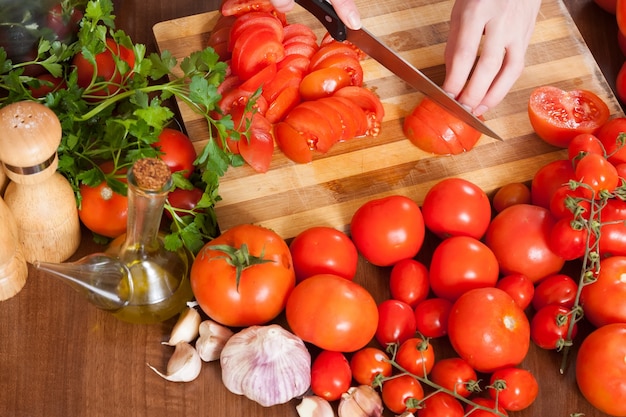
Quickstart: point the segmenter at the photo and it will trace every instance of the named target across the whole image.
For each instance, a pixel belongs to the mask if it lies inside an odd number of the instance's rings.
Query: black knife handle
[[[342,41],[346,40],[347,36],[347,30],[345,25],[339,18],[332,5],[325,0],[295,0],[298,4],[315,16],[324,26],[329,33],[335,40]]]

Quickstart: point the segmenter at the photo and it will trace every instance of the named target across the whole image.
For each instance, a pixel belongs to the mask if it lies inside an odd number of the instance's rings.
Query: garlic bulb
[[[179,342],[176,346],[173,354],[168,362],[166,372],[165,374],[159,371],[154,367],[148,364],[148,366],[160,376],[169,381],[178,382],[188,382],[194,380],[199,374],[201,370],[202,364],[200,357],[195,348],[186,342]]]
[[[351,387],[348,391],[342,395],[338,408],[338,413],[339,417],[378,417],[382,416],[383,407],[381,398],[377,391],[369,385],[361,385],[357,387]]]
[[[196,339],[199,333],[199,328],[201,321],[201,317],[196,308],[189,306],[181,312],[177,321],[173,328],[168,342],[163,342],[163,344],[174,346],[181,342],[187,342],[189,343]]]
[[[244,396],[266,407],[285,403],[296,397],[303,395],[310,386],[311,378],[310,373],[311,357],[303,341],[298,337],[276,324],[262,326],[252,326],[244,329],[232,336],[226,343],[221,354],[220,361],[222,372],[222,380],[227,389],[236,394]]]
[[[299,417],[334,417],[335,415],[331,405],[327,400],[321,397],[314,395],[310,395],[302,398],[301,402],[296,406],[297,414],[298,412]]]
[[[220,358],[221,352],[228,339],[235,333],[227,327],[219,324],[211,320],[204,320],[199,327],[199,333],[200,337],[197,340],[195,346],[202,360],[208,362],[216,360]]]

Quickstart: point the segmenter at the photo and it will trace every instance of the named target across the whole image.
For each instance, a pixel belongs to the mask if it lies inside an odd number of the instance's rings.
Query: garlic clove
[[[194,380],[199,375],[202,366],[202,362],[196,349],[187,342],[179,342],[176,346],[173,354],[168,362],[165,375],[154,367],[148,364],[147,365],[160,376],[168,381],[177,382],[188,382]]]
[[[300,403],[296,407],[297,412],[300,417],[334,417],[335,415],[331,405],[327,400],[318,396],[313,395],[303,397]]]
[[[381,397],[375,389],[368,385],[361,385],[357,387],[351,387],[347,392],[342,395],[338,408],[338,413],[339,417],[378,417],[382,416],[383,407]]]
[[[193,307],[188,305],[186,309],[181,312],[177,321],[173,328],[168,341],[162,343],[171,346],[175,346],[180,342],[186,342],[190,343],[198,337],[200,324],[202,319],[199,312]]]
[[[208,362],[219,359],[223,348],[227,341],[235,333],[227,327],[219,324],[211,320],[204,320],[199,327],[199,333],[200,337],[197,340],[195,346],[202,360]]]

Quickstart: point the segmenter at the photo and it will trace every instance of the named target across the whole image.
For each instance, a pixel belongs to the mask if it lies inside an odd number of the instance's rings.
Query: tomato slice
[[[317,36],[313,30],[308,26],[304,24],[298,23],[289,23],[283,27],[284,37],[284,41],[285,41],[294,37],[299,37],[297,38],[305,37],[310,38],[313,43],[317,44]]]
[[[284,36],[283,28],[282,24],[278,18],[269,12],[250,12],[237,17],[232,25],[229,38],[229,50],[232,51],[237,40],[245,30],[251,26],[253,26],[258,30],[262,28],[273,30],[276,34],[276,38],[282,43]]]
[[[283,60],[278,63],[278,68],[279,70],[283,68],[290,67],[294,69],[298,69],[303,74],[307,72],[309,67],[310,62],[309,58],[303,55],[292,53],[293,54],[286,55]]]
[[[606,103],[593,92],[585,90],[579,90],[565,91],[553,86],[543,86],[537,88],[531,93],[528,105],[528,112],[531,124],[538,136],[549,144],[560,147],[567,147],[570,141],[579,134],[584,133],[592,134],[610,118],[610,111]]]
[[[256,171],[262,173],[267,172],[271,163],[274,147],[274,139],[272,133],[272,124],[264,117],[258,113],[253,113],[248,138],[242,137],[239,142],[239,151],[244,160]]]
[[[285,51],[286,56],[295,54],[304,56],[308,58],[314,55],[317,50],[317,45],[306,42],[303,42],[294,39],[283,44]]]
[[[357,50],[352,45],[341,42],[333,41],[333,42],[321,45],[315,55],[311,57],[310,69],[312,70],[318,67],[319,63],[331,56],[335,55],[344,56],[351,56],[358,60],[360,58]]]
[[[357,123],[355,119],[354,113],[352,110],[355,106],[348,107],[346,104],[336,100],[333,100],[333,97],[326,97],[318,100],[314,103],[317,105],[323,110],[325,114],[329,115],[329,119],[338,119],[337,123],[340,127],[338,135],[338,141],[344,141],[353,138],[357,132]]]
[[[312,153],[305,137],[293,127],[285,122],[280,122],[274,126],[274,133],[276,142],[279,148],[287,158],[297,163],[308,163],[312,161]]]
[[[301,70],[290,67],[283,67],[278,70],[274,78],[264,85],[262,94],[270,103],[275,100],[280,93],[285,89],[291,87],[295,87],[299,88],[303,75]]]
[[[323,68],[327,68],[331,67],[340,68],[346,71],[350,76],[352,86],[362,86],[363,82],[363,69],[358,59],[352,55],[340,54],[334,54],[327,57],[316,63],[310,70],[313,71]]]
[[[275,63],[283,59],[285,52],[282,43],[277,37],[273,30],[260,26],[252,25],[243,31],[235,42],[232,54],[232,67],[234,72],[243,80],[248,79],[268,65]]]
[[[327,152],[337,140],[333,135],[333,131],[331,126],[327,120],[320,118],[320,115],[309,107],[305,106],[301,103],[292,110],[285,118],[285,122],[290,125],[304,137],[310,150],[316,150],[322,153]]]
[[[272,12],[275,11],[273,6],[270,0],[224,0],[220,8],[221,14],[225,16],[239,16],[254,11]]]
[[[307,109],[316,114],[319,121],[319,123],[327,122],[331,131],[331,139],[332,143],[325,149],[326,145],[322,143],[322,149],[320,149],[320,144],[318,143],[317,148],[322,152],[328,151],[333,144],[339,141],[343,134],[343,122],[340,114],[335,109],[324,104],[321,99],[320,100],[310,101],[306,101],[299,104],[300,107]]]
[[[260,87],[266,84],[275,78],[277,71],[277,67],[276,63],[271,63],[260,71],[248,79],[240,85],[240,89],[247,91],[254,92]]]
[[[297,105],[300,103],[300,95],[298,86],[289,86],[283,89],[269,105],[267,110],[264,116],[272,123],[276,123],[283,120],[288,113]]]
[[[368,89],[363,87],[355,86],[348,86],[338,90],[334,95],[340,97],[344,97],[351,100],[355,104],[365,111],[367,118],[367,128],[365,134],[371,136],[375,136],[379,134],[384,116],[384,108],[378,96]]]
[[[341,68],[331,67],[316,70],[305,75],[300,84],[300,94],[303,100],[315,100],[323,97],[327,97],[332,95],[339,90],[350,85],[351,81],[350,76],[346,71]]]
[[[335,105],[339,112],[346,115],[344,118],[344,124],[348,120],[353,120],[355,127],[355,132],[352,137],[357,137],[366,135],[368,127],[368,118],[365,112],[361,107],[357,106],[350,100],[344,97],[334,96],[322,99],[332,105]]]

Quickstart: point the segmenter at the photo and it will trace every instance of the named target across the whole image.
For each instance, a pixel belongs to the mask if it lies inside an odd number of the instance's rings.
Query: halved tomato
[[[592,134],[604,124],[610,118],[610,111],[606,103],[592,91],[580,90],[565,91],[553,86],[543,86],[535,89],[530,96],[528,106],[528,112],[531,124],[538,136],[546,142],[554,146],[566,148],[571,140],[579,134],[584,133]]]

